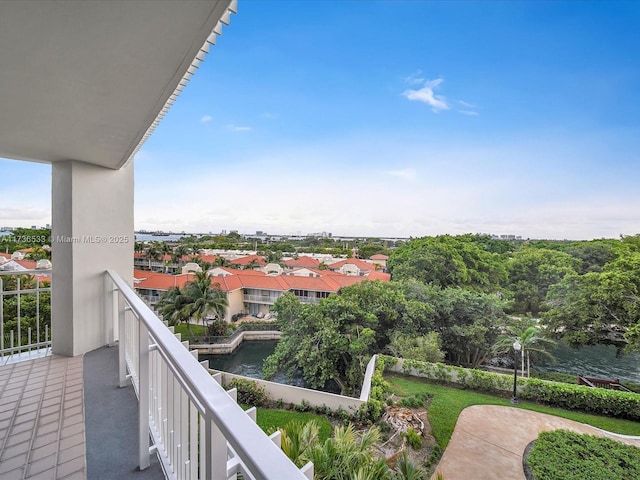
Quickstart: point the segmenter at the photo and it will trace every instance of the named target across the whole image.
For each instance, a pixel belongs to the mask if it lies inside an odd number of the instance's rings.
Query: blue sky
[[[239,10],[183,93],[136,158],[135,228],[204,232],[236,229],[247,234],[259,229],[274,234],[304,233],[325,231],[340,235],[405,236],[470,233],[516,234],[528,238],[587,239],[640,233],[640,33],[640,2],[528,2],[329,1],[239,0]],[[0,225],[44,224],[50,221],[50,170],[49,166],[2,160],[0,164]]]

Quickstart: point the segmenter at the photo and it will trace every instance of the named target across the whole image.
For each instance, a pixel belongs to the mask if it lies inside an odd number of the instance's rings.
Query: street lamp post
[[[521,349],[521,345],[517,338],[513,344],[514,354],[514,374],[513,393],[510,402],[515,405],[518,404],[517,393],[517,364],[518,354]]]

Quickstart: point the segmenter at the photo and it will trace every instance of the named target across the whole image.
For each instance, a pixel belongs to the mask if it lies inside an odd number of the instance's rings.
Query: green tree
[[[621,347],[627,343],[623,335],[626,330],[635,326],[640,320],[640,252],[629,249],[614,261],[605,265],[600,273],[593,272],[582,275],[569,275],[556,285],[550,287],[547,299],[550,309],[543,317],[545,324],[563,340],[573,346],[600,343],[611,343]]]
[[[163,320],[167,321],[170,326],[174,326],[184,322],[188,323],[189,315],[187,307],[189,303],[187,297],[184,296],[182,290],[178,287],[174,287],[162,293],[159,298],[155,306],[156,310],[162,315]]]
[[[575,273],[580,264],[579,260],[566,253],[548,249],[530,248],[525,248],[515,254],[509,264],[509,277],[510,287],[513,293],[513,311],[520,313],[530,313],[535,316],[547,308],[545,301],[549,287],[561,281],[566,275]]]
[[[425,237],[409,241],[392,252],[387,265],[395,280],[414,279],[429,284],[442,287],[458,287],[489,291],[493,291],[506,281],[506,271],[502,257],[498,254],[487,251],[481,243],[475,241],[475,237],[471,235],[455,236],[443,235],[435,237]]]
[[[323,387],[329,379],[336,381],[343,391],[355,391],[361,384],[366,364],[374,350],[376,320],[375,315],[362,311],[351,301],[341,296],[332,295],[315,305],[302,305],[292,293],[286,293],[277,300],[274,306],[281,329],[281,337],[273,354],[265,360],[263,371],[264,378],[269,378],[279,370],[283,370],[290,377],[297,369],[301,370],[303,378],[314,388]]]
[[[429,301],[434,307],[434,329],[439,334],[447,360],[453,364],[476,368],[483,364],[492,354],[494,345],[500,333],[500,325],[505,325],[504,302],[495,295],[453,288],[440,289],[432,288],[429,292],[431,297]]]
[[[152,262],[160,260],[161,254],[159,249],[158,242],[147,242],[145,249],[145,255],[148,260],[148,266],[149,270],[152,270]]]
[[[189,316],[197,321],[201,321],[206,318],[209,314],[214,313],[218,319],[224,320],[226,310],[228,303],[226,296],[219,288],[218,284],[212,286],[211,279],[206,271],[195,273],[195,279],[185,284],[183,291],[183,295],[187,298]]]
[[[184,263],[184,259],[190,252],[189,248],[186,245],[180,244],[173,249],[172,256],[172,260],[177,263],[178,267],[182,267]]]
[[[556,360],[552,354],[547,351],[548,348],[552,348],[556,346],[556,342],[545,335],[543,330],[537,326],[532,325],[525,328],[511,328],[508,334],[501,335],[497,340],[494,346],[494,350],[498,353],[505,353],[510,351],[516,339],[521,344],[521,356],[522,374],[524,377],[525,371],[525,358],[526,360],[526,367],[527,377],[530,376],[530,358],[532,353],[544,356],[552,361]]]
[[[431,332],[425,335],[417,336],[403,334],[396,330],[391,338],[391,342],[388,347],[394,356],[421,361],[435,363],[443,361],[444,355],[441,349],[441,343],[437,332]]]

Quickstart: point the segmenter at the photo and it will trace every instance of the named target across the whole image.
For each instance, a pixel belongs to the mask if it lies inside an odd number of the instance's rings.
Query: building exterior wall
[[[52,347],[54,353],[69,356],[79,355],[103,346],[117,338],[105,293],[105,273],[107,269],[113,270],[129,283],[133,284],[133,251],[134,239],[133,216],[133,163],[117,171],[76,161],[53,162],[52,172],[52,262],[55,266],[52,273]]]
[[[243,296],[242,289],[238,289],[227,293],[228,306],[226,310],[225,319],[226,321],[230,321],[233,315],[243,312],[244,308]]]

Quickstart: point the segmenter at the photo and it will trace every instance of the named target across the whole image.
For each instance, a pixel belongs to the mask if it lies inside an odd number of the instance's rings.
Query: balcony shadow
[[[130,383],[126,388],[119,388],[118,373],[118,347],[104,347],[84,354],[84,388],[87,476],[89,480],[135,479],[140,480],[161,479],[165,478],[161,465],[156,455],[152,455],[150,467],[140,472],[138,467],[137,424],[138,402],[133,388]]]

